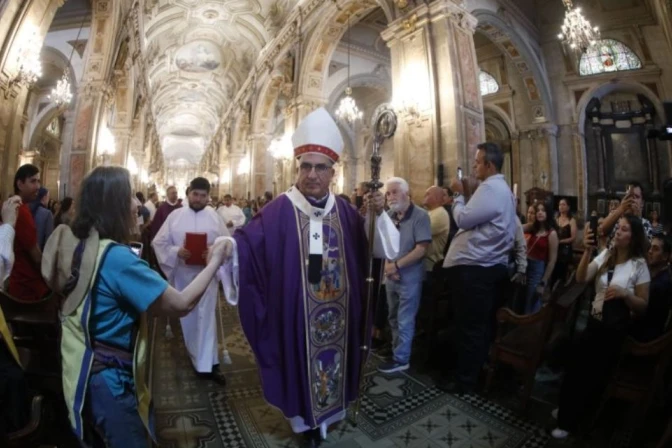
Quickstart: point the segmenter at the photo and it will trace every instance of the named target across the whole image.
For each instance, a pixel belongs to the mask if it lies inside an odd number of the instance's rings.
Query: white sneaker
[[[556,420],[558,419],[558,415],[559,409],[558,407],[551,412],[551,416]]]
[[[551,432],[551,436],[555,439],[560,440],[566,439],[569,435],[567,431],[557,428]]]

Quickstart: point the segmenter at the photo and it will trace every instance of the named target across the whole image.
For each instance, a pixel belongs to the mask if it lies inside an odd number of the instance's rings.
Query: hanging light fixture
[[[589,21],[583,16],[579,7],[574,7],[572,0],[563,0],[566,9],[566,13],[562,27],[562,32],[557,36],[560,40],[568,44],[572,49],[584,51],[597,42],[601,38],[598,26],[593,27]]]
[[[350,85],[350,48],[351,42],[350,35],[351,37],[350,17],[348,14],[347,31],[348,38],[347,47],[347,80],[348,84],[345,91],[345,95],[341,100],[335,112],[336,117],[343,122],[345,122],[350,125],[353,125],[355,121],[362,119],[363,114],[359,109],[352,95],[352,89]]]
[[[66,67],[62,76],[59,80],[49,96],[50,100],[54,101],[57,107],[61,107],[69,105],[72,100],[73,96],[71,85],[69,80],[70,76],[70,71],[71,61],[74,53],[75,47],[78,43],[85,20],[87,16],[83,16],[75,42],[73,43],[71,53]]]

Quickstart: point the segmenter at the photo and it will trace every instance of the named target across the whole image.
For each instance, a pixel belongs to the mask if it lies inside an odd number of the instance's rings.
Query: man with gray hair
[[[391,178],[386,183],[386,193],[389,209],[388,214],[399,230],[400,234],[400,249],[396,258],[386,260],[384,270],[388,308],[388,318],[392,334],[392,346],[393,356],[391,360],[381,364],[378,368],[379,372],[388,373],[408,370],[415,329],[415,321],[422,293],[422,288],[425,272],[423,261],[427,248],[432,241],[432,234],[428,212],[414,205],[410,199],[408,182],[401,178]]]
[[[501,171],[504,156],[496,144],[484,143],[478,146],[473,169],[474,175],[481,183],[465,205],[463,181],[457,180],[452,181],[451,189],[454,193],[453,216],[460,229],[455,236],[445,259],[444,267],[449,268],[448,274],[453,293],[453,303],[456,326],[455,344],[457,353],[457,369],[455,381],[443,381],[437,386],[442,390],[453,393],[472,393],[476,387],[481,369],[487,358],[491,318],[496,304],[498,288],[507,280],[507,265],[514,242],[517,227],[514,196]]]

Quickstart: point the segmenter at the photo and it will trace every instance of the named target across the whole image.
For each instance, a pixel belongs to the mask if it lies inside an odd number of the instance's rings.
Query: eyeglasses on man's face
[[[313,169],[319,175],[326,173],[331,167],[331,165],[322,163],[314,165],[306,162],[301,163],[299,167],[302,173],[307,174],[311,173]]]

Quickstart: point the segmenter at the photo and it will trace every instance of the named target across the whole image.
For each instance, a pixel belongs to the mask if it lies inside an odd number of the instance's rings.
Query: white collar
[[[309,233],[310,249],[309,253],[315,255],[323,255],[323,233],[324,229],[322,224],[324,216],[330,213],[335,204],[335,200],[334,195],[328,194],[327,202],[324,208],[314,207],[294,185],[284,194],[288,197],[295,207],[308,216],[310,220],[310,231]]]

